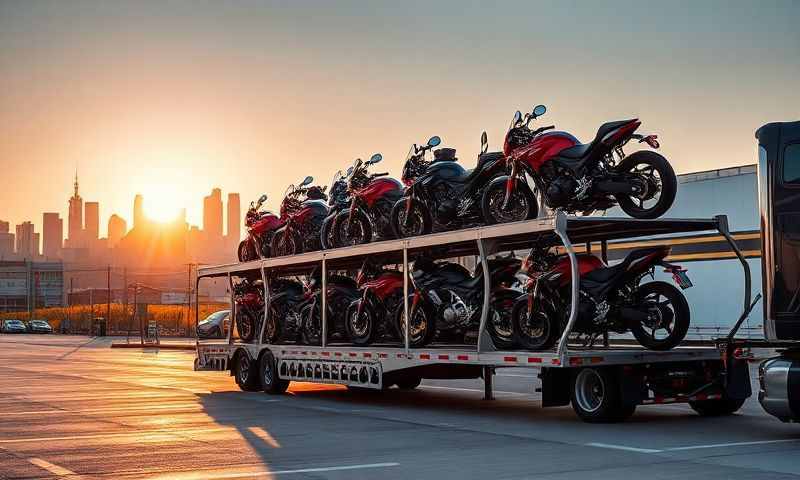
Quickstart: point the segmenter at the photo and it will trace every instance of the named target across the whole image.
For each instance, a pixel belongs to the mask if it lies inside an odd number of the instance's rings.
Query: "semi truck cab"
[[[755,131],[758,142],[758,169],[760,224],[762,245],[762,281],[765,346],[782,348],[778,356],[764,361],[759,368],[759,400],[763,408],[769,413],[783,421],[800,421],[800,121],[768,123]]]

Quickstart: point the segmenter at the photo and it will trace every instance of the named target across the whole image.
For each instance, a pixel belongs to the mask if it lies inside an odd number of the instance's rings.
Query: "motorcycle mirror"
[[[305,177],[301,184],[298,186],[303,187],[312,183],[313,182],[313,178],[312,176],[309,176]]]
[[[481,154],[483,154],[487,152],[488,148],[488,138],[486,132],[484,131],[481,136]]]
[[[354,166],[350,166],[347,171],[347,172],[348,177],[351,173],[352,175],[353,167]]]
[[[382,160],[382,156],[380,153],[376,153],[370,158],[368,162],[369,164],[370,165],[378,163]]]
[[[433,147],[438,146],[441,142],[441,140],[439,136],[432,136],[427,143],[428,147]]]
[[[259,197],[259,203],[262,204],[267,201],[267,196],[268,195],[264,194],[263,195]]]
[[[515,114],[513,118],[513,124],[516,125],[520,123],[522,119],[522,115],[520,111],[518,109]]]
[[[532,109],[532,114],[534,117],[538,117],[544,115],[546,112],[546,108],[544,105],[538,104],[540,105],[535,106],[533,110]]]

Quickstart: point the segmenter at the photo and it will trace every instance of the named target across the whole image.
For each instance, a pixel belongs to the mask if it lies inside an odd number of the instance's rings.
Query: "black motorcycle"
[[[321,229],[320,238],[321,245],[323,249],[328,249],[335,248],[334,243],[334,225],[337,215],[350,207],[350,197],[348,193],[348,178],[354,170],[352,166],[344,173],[340,170],[334,174],[328,194],[328,203],[329,211],[328,215],[323,222]]]
[[[368,345],[377,339],[395,340],[401,337],[397,323],[391,321],[396,317],[398,310],[404,308],[403,301],[404,278],[402,272],[395,268],[390,268],[369,257],[363,262],[356,279],[359,288],[360,298],[352,303],[347,310],[346,325],[351,341],[355,344],[361,346]]]
[[[647,277],[653,277],[655,266],[663,266],[666,272],[671,273],[676,284],[683,289],[691,287],[691,282],[682,267],[664,261],[671,249],[667,246],[654,246],[632,250],[619,264],[607,266],[597,257],[589,253],[577,255],[580,283],[578,317],[572,332],[583,337],[584,345],[591,346],[600,335],[610,331],[620,333],[631,331],[640,344],[651,350],[668,350],[678,345],[686,335],[690,322],[690,313],[687,301],[679,289],[663,281],[641,282]],[[561,337],[568,320],[571,308],[571,263],[567,255],[554,253],[547,245],[537,245],[522,263],[521,273],[529,277],[526,287],[527,293],[516,301],[512,313],[515,342],[523,348],[534,350],[549,348]]]
[[[292,185],[288,187],[281,205],[280,220],[285,224],[273,234],[271,241],[270,248],[271,255],[275,257],[279,256],[292,255],[321,249],[320,240],[320,234],[324,220],[328,214],[327,196],[325,192],[326,187],[313,186],[308,187],[313,181],[313,177],[308,176],[297,186]]]
[[[462,338],[466,344],[476,334],[481,318],[484,294],[484,278],[482,266],[478,263],[474,275],[457,263],[437,263],[424,256],[414,262],[411,278],[414,289],[410,302],[409,343],[415,347],[429,343],[437,331],[439,338],[451,337]],[[516,282],[516,277],[521,261],[512,257],[496,257],[488,261],[491,286],[490,308],[487,319],[486,329],[498,349],[507,349],[513,346],[513,329],[510,316],[514,301],[522,294],[521,290],[512,287]],[[401,308],[398,313],[399,332],[405,332],[405,317]]]
[[[350,304],[359,297],[358,287],[354,280],[344,275],[328,274],[326,282],[327,291],[326,300],[327,333],[329,340],[349,343],[345,321],[346,313]],[[304,286],[304,294],[305,300],[300,309],[301,326],[300,331],[300,342],[309,345],[320,345],[322,337],[322,296],[322,280],[320,268],[315,268],[309,276],[307,282]]]
[[[481,151],[474,169],[466,170],[458,164],[455,149],[444,148],[434,151],[434,161],[426,161],[426,152],[440,144],[440,137],[434,136],[423,146],[412,145],[402,172],[402,181],[407,187],[403,198],[396,203],[391,214],[392,227],[398,237],[409,237],[430,233],[435,230],[451,230],[485,224],[481,202],[485,188],[493,179],[505,173],[505,160],[502,152],[488,152],[488,141],[484,131],[481,140]]]
[[[233,289],[233,296],[236,307],[235,316],[235,325],[240,339],[245,342],[250,342],[255,339],[262,325],[264,310],[264,289],[262,280],[255,280],[255,281],[245,278],[234,284]]]

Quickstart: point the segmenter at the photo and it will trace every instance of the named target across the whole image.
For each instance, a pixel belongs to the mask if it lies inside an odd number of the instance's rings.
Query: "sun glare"
[[[173,187],[165,186],[152,186],[143,193],[143,208],[146,217],[154,221],[164,223],[170,222],[177,219],[183,207],[178,196]]]

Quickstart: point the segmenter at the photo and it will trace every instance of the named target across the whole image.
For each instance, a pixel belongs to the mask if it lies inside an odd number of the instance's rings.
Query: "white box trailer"
[[[728,231],[727,218],[638,220],[622,218],[568,216],[558,212],[554,217],[482,227],[261,260],[198,269],[197,288],[205,278],[226,279],[232,292],[235,277],[259,275],[264,283],[266,305],[260,333],[252,344],[235,339],[233,321],[224,340],[198,340],[195,369],[230,371],[242,389],[282,393],[291,381],[340,384],[359,388],[384,389],[393,385],[413,389],[424,378],[483,378],[486,398],[492,397],[492,376],[497,368],[519,367],[540,369],[543,407],[572,404],[576,412],[586,421],[615,421],[630,417],[637,405],[686,402],[703,415],[734,413],[751,394],[747,360],[738,357],[730,341],[711,346],[681,346],[669,351],[650,351],[634,345],[617,344],[604,337],[602,346],[583,347],[573,343],[571,333],[577,319],[578,282],[576,249],[597,250],[605,260],[608,241],[690,232],[716,231],[724,237],[741,263],[745,293],[737,329],[752,309],[750,268]],[[555,348],[547,351],[497,350],[486,332],[486,319],[489,306],[489,282],[485,282],[484,302],[476,345],[432,344],[417,348],[409,347],[407,325],[404,342],[357,347],[328,341],[326,298],[322,295],[322,345],[270,344],[261,342],[270,300],[269,278],[274,275],[302,275],[321,267],[322,292],[326,292],[327,271],[358,268],[364,257],[378,255],[408,271],[409,258],[420,252],[437,259],[476,255],[484,271],[484,278],[488,278],[487,256],[497,253],[524,249],[544,238],[558,240],[570,258],[572,271],[572,304],[567,325]],[[408,312],[409,275],[404,275],[405,311]],[[231,296],[231,318],[235,318],[236,305]]]

